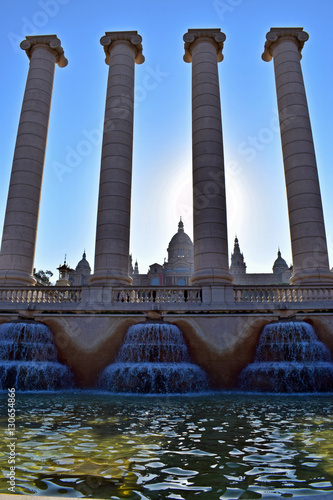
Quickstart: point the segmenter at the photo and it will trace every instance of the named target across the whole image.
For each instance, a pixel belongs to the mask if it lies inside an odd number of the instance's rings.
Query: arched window
[[[159,284],[159,279],[158,277],[154,277],[151,282],[151,285],[154,286],[158,286]]]

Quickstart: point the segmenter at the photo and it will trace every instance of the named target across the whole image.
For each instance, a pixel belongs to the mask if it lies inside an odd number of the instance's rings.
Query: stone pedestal
[[[192,137],[193,159],[193,212],[194,234],[194,273],[191,280],[192,285],[231,283],[233,279],[229,273],[228,258],[227,225],[225,187],[224,163],[219,83],[217,62],[223,61],[222,55],[223,43],[226,37],[219,29],[191,29],[184,35],[185,47],[184,62],[192,62]]]
[[[301,28],[272,28],[266,36],[265,50],[262,56],[264,61],[274,60],[275,77],[286,185],[293,261],[293,275],[290,281],[295,284],[303,284],[332,283],[333,275],[329,270],[328,256],[323,213],[314,146],[308,109],[300,61],[302,48],[310,36]]]
[[[113,284],[126,285],[131,284],[132,280],[129,275],[129,257],[132,163],[133,132],[134,92],[134,65],[144,63],[142,52],[141,38],[135,30],[129,32],[108,32],[100,39],[106,54],[106,62],[109,66],[109,71],[106,102],[101,165],[96,239],[95,262],[95,271],[89,282],[94,285]]]
[[[54,34],[45,36],[28,36],[21,44],[21,48],[25,50],[30,60],[30,64],[19,124],[12,168],[1,247],[0,260],[0,285],[33,285],[36,281],[33,276],[34,259],[44,163],[53,84],[55,63],[64,68],[67,64],[60,41]]]

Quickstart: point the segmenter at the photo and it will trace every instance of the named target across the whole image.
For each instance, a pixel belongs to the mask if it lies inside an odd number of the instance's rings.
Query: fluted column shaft
[[[95,263],[95,270],[90,282],[95,285],[106,284],[131,284],[132,280],[129,275],[129,254],[131,202],[132,162],[133,136],[134,89],[134,69],[135,61],[139,64],[143,62],[141,38],[136,32],[109,32],[101,39],[101,43],[104,47],[109,68],[102,151],[96,238]]]
[[[6,211],[0,257],[0,283],[12,285],[30,285],[36,282],[33,276],[33,272],[41,191],[53,85],[55,64],[57,63],[62,67],[67,65],[60,42],[54,34],[45,36],[28,36],[21,44],[21,48],[26,51],[30,61],[29,69],[20,118],[14,155]]]
[[[274,66],[278,107],[286,186],[293,262],[293,275],[290,282],[298,284],[332,282],[333,276],[329,271],[328,254],[321,197],[313,139],[306,96],[300,61],[301,53],[304,43],[308,38],[308,34],[300,28],[272,28],[268,34],[264,52],[262,57],[266,62],[273,58]]]
[[[231,283],[233,278],[229,273],[228,258],[227,224],[224,165],[221,113],[218,70],[217,62],[223,60],[222,51],[225,35],[217,30],[190,30],[184,35],[185,47],[184,62],[192,62],[192,139],[193,161],[193,216],[194,238],[194,273],[191,279],[191,284],[220,284]]]

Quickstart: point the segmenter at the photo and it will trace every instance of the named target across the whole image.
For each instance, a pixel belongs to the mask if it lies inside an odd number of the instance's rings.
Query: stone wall
[[[280,310],[282,311],[268,311],[260,314],[253,312],[237,313],[233,311],[221,313],[193,314],[166,314],[162,316],[158,313],[134,314],[41,314],[36,313],[32,319],[48,326],[54,334],[54,340],[59,353],[59,360],[71,368],[80,387],[94,387],[99,375],[104,368],[114,361],[127,330],[131,325],[155,319],[177,325],[182,331],[190,353],[192,361],[202,367],[208,374],[212,387],[229,389],[237,387],[237,378],[244,367],[254,359],[258,339],[263,327],[269,323],[280,320],[292,320],[307,321],[313,325],[318,336],[329,348],[333,355],[333,318],[331,312],[309,312]],[[0,317],[0,323],[21,319],[20,314],[10,314]]]

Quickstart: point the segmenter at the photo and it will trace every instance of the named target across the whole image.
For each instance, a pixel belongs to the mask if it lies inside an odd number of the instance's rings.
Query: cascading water
[[[65,389],[73,387],[73,377],[69,369],[57,361],[57,353],[53,341],[53,337],[51,332],[48,327],[42,324],[26,323],[5,323],[0,326],[0,391],[13,387],[19,390],[54,390]]]
[[[156,323],[146,323],[131,326],[126,333],[123,344],[114,363],[109,365],[102,373],[98,384],[100,388],[114,392],[141,393],[183,393],[208,390],[208,382],[205,372],[198,366],[190,362],[190,357],[182,334],[179,328],[175,325]]]
[[[266,325],[261,333],[254,362],[246,367],[240,375],[240,385],[242,389],[269,392],[333,392],[333,364],[329,349],[319,340],[311,325],[304,322],[281,322]]]

